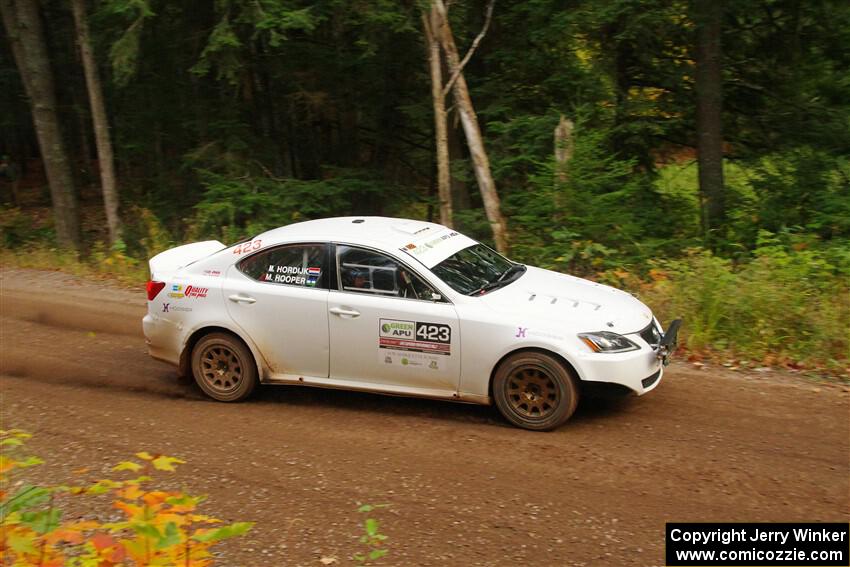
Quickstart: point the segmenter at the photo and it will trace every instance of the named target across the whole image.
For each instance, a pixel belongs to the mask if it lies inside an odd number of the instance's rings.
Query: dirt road
[[[767,373],[748,376],[672,365],[659,389],[644,398],[584,401],[568,425],[552,433],[531,433],[508,426],[491,408],[293,387],[266,388],[247,403],[228,405],[205,400],[194,386],[175,381],[173,368],[148,358],[141,333],[145,294],[85,282],[57,273],[5,269],[1,274],[2,424],[34,432],[31,449],[49,462],[36,472],[44,480],[66,480],[74,469],[93,464],[93,475],[141,450],[179,456],[189,462],[169,481],[210,497],[204,511],[224,519],[257,521],[252,533],[223,545],[222,565],[321,565],[320,558],[336,557],[341,565],[358,549],[359,502],[391,504],[378,515],[392,551],[382,565],[662,565],[665,521],[850,521],[850,396],[845,388]]]

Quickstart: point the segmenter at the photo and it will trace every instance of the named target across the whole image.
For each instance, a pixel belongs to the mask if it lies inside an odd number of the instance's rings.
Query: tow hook
[[[657,358],[661,360],[664,366],[668,365],[672,354],[675,350],[677,345],[678,333],[682,323],[682,319],[675,319],[670,324],[667,330],[663,335],[659,344],[657,352]]]

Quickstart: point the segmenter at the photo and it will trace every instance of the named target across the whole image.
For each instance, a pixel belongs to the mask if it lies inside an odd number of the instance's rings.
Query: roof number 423
[[[262,246],[262,240],[255,240],[246,242],[236,245],[233,250],[233,254],[242,254],[257,250]]]

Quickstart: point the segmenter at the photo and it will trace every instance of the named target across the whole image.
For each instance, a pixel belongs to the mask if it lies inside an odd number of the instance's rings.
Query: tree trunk
[[[119,202],[114,163],[113,150],[109,130],[109,125],[97,65],[91,45],[88,26],[85,0],[71,0],[78,43],[82,60],[91,109],[104,205],[109,233],[110,244],[114,245],[121,237],[121,222],[118,212]]]
[[[572,157],[574,150],[573,132],[574,126],[572,121],[561,115],[558,126],[554,129],[554,152],[556,163],[556,175],[558,184],[563,185],[568,179],[568,162]]]
[[[486,214],[491,227],[496,248],[501,253],[506,254],[508,250],[506,223],[501,211],[500,201],[491,172],[489,161],[483,142],[480,129],[464,76],[460,67],[460,59],[447,16],[447,12],[442,0],[432,0],[432,8],[436,8],[440,17],[441,30],[438,36],[445,52],[450,72],[457,77],[452,88],[456,106],[463,126]]]
[[[422,17],[424,30],[429,52],[429,62],[432,91],[432,99],[434,111],[435,132],[437,159],[437,191],[439,198],[439,208],[440,224],[453,228],[453,219],[451,185],[446,111],[443,90],[442,68],[439,39],[436,34],[440,27],[440,17],[433,6],[429,14],[423,13]]]
[[[13,52],[30,104],[33,120],[50,191],[54,211],[57,240],[62,247],[79,248],[80,234],[77,198],[74,190],[71,170],[65,149],[56,109],[56,98],[55,87],[42,28],[37,0],[0,0],[0,10]]]
[[[459,123],[459,119],[456,115],[448,118],[448,134],[450,174],[452,170],[452,165],[455,160],[461,160],[465,161],[466,158],[464,153],[462,135],[463,137],[462,128]],[[465,180],[460,179],[455,175],[451,175],[451,192],[453,200],[453,211],[465,211],[472,207],[468,184]]]
[[[92,185],[92,177],[90,168],[92,155],[91,151],[89,133],[89,114],[84,106],[84,102],[79,100],[74,89],[73,102],[76,121],[76,132],[78,140],[78,148],[76,148],[76,156],[73,155],[74,149],[69,150],[72,152],[71,161],[78,163],[77,180],[78,185]]]
[[[716,248],[725,222],[722,122],[722,77],[721,24],[723,6],[721,0],[694,0],[697,34],[696,65],[697,144],[702,223],[707,244],[712,248]]]

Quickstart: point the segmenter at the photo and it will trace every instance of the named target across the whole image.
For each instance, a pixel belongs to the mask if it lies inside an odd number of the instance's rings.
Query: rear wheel
[[[228,402],[240,401],[248,397],[257,385],[257,372],[252,355],[247,347],[236,337],[223,333],[212,333],[200,339],[192,351],[192,371],[197,385],[209,396],[219,401]]]
[[[510,356],[501,363],[494,376],[493,393],[496,405],[504,417],[513,424],[525,429],[541,431],[554,429],[569,419],[576,409],[579,396],[577,381],[569,370],[555,357],[543,353],[530,351],[518,353]]]

